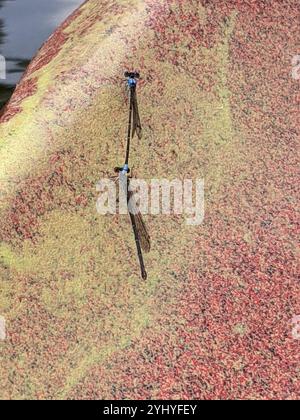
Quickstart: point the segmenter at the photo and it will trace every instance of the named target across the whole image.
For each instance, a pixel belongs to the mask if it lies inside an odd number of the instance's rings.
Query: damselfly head
[[[137,84],[137,80],[138,80],[140,76],[139,73],[133,72],[127,72],[126,71],[125,76],[127,79],[127,83],[129,88],[135,88]]]
[[[114,170],[115,173],[119,173],[122,172],[124,174],[130,174],[130,169],[126,163],[123,167],[115,167]]]
[[[125,73],[125,77],[129,79],[138,79],[140,78],[140,74],[137,72],[130,72],[126,71]]]

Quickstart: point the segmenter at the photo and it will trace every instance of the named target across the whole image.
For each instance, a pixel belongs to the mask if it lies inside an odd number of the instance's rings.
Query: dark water
[[[0,68],[0,109],[12,94],[16,84],[19,80],[31,59],[42,44],[62,21],[84,1],[82,0],[0,0],[0,54],[5,58],[6,64],[6,77],[4,81],[1,77],[2,72]]]

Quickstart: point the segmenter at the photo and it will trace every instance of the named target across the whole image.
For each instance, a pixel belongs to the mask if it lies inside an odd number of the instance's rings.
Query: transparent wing
[[[129,197],[128,205],[128,209],[131,215],[134,217],[141,245],[143,251],[147,253],[150,252],[151,248],[151,244],[150,235],[149,235],[141,214],[139,210],[137,208],[135,203],[134,194],[132,191],[128,191],[128,199]]]
[[[149,253],[151,249],[151,246],[150,237],[147,231],[144,221],[143,221],[141,213],[140,212],[136,214],[131,213],[134,218],[136,223],[137,230],[142,248],[145,253]]]
[[[138,106],[137,99],[136,91],[135,89],[132,93],[132,99],[133,119],[132,134],[132,138],[133,138],[135,134],[135,132],[140,140],[142,137],[142,130],[141,123],[140,119]]]
[[[120,172],[119,176],[120,178],[120,185],[123,190],[127,195],[128,201],[128,209],[130,216],[134,219],[137,231],[139,241],[144,252],[150,252],[151,246],[151,240],[141,214],[139,210],[136,205],[134,197],[134,193],[130,189],[129,181],[126,175],[125,175]]]

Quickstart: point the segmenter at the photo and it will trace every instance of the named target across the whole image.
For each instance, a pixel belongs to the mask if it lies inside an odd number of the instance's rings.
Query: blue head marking
[[[128,81],[128,86],[130,87],[134,87],[138,84],[137,83],[136,79],[132,78],[129,78]]]
[[[125,164],[122,169],[122,173],[125,175],[129,172],[129,168],[128,164]]]

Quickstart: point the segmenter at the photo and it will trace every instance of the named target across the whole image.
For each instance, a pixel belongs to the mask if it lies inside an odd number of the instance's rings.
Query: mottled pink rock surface
[[[299,341],[293,332],[292,320],[300,313],[299,288],[299,85],[291,59],[300,52],[299,1],[117,0],[89,0],[64,23],[38,52],[1,117],[0,134],[0,315],[6,319],[6,339],[0,342],[0,397],[6,399],[97,398],[140,399],[144,398],[195,399],[299,399]],[[144,132],[143,140],[133,142],[132,159],[136,176],[146,178],[205,178],[205,223],[196,227],[187,227],[182,217],[147,216],[146,220],[152,240],[152,251],[145,259],[150,278],[145,283],[140,280],[134,242],[128,216],[100,216],[96,211],[97,181],[123,161],[127,116],[127,105],[123,77],[124,69],[138,69],[142,75],[138,93]]]

